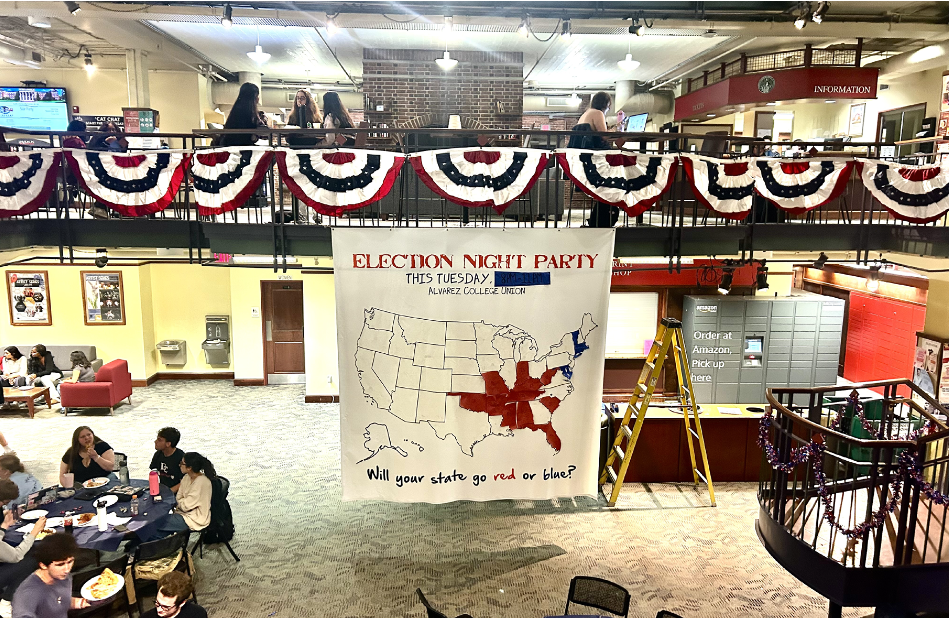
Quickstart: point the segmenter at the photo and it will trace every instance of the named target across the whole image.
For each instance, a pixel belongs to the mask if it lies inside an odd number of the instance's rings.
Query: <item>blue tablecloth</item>
[[[164,486],[160,487],[161,502],[153,502],[147,491],[148,480],[130,480],[130,486],[146,488],[144,497],[139,497],[139,515],[132,518],[126,525],[129,531],[119,532],[110,524],[104,532],[100,532],[97,526],[73,527],[73,534],[80,547],[105,551],[116,551],[123,540],[132,533],[144,542],[155,534],[159,523],[177,503],[174,494],[170,489]],[[92,501],[79,501],[71,497],[38,507],[48,511],[48,517],[63,517],[67,511],[72,511],[74,515],[96,511]],[[117,502],[106,509],[106,513],[115,513],[119,517],[123,518],[132,516],[129,509],[132,502]],[[6,543],[16,546],[22,541],[24,534],[14,531],[27,523],[22,521],[15,524],[3,539]],[[111,480],[106,486],[103,495],[108,495],[108,490],[119,484]],[[65,531],[61,526],[54,529],[58,532]]]

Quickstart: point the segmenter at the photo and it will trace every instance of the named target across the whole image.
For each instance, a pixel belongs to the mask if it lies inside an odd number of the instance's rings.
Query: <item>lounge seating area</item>
[[[125,399],[131,406],[132,384],[132,379],[128,369],[127,361],[118,359],[101,366],[96,373],[96,378],[95,382],[79,383],[60,383],[60,392],[62,413],[67,416],[71,409],[102,408],[108,408],[111,414],[118,404]]]

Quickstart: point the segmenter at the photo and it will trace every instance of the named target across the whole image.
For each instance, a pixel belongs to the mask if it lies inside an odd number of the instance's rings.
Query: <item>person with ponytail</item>
[[[210,479],[217,477],[214,467],[208,459],[196,452],[186,452],[180,466],[183,476],[176,494],[177,505],[171,514],[159,523],[157,533],[153,541],[184,530],[199,531],[207,527],[211,520],[212,483]]]

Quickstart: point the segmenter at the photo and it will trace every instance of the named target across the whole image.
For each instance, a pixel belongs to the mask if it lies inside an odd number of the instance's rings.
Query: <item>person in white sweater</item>
[[[27,366],[28,359],[19,350],[16,346],[8,346],[3,350],[2,365],[2,374],[0,374],[0,387],[17,387],[26,385],[28,383],[27,376],[28,375]]]
[[[177,504],[172,513],[159,524],[157,533],[153,541],[184,530],[199,531],[208,526],[211,520],[212,485],[210,478],[216,477],[215,469],[209,460],[197,452],[187,452],[182,460],[181,469],[184,475],[176,495]]]
[[[0,527],[0,609],[8,607],[14,592],[19,584],[37,568],[37,561],[29,554],[37,535],[46,527],[46,518],[42,517],[36,521],[33,527],[24,537],[18,546],[13,546],[1,541],[7,531],[16,521],[13,511],[4,511],[2,523]],[[8,480],[1,480],[0,485],[0,503],[5,503],[17,497],[18,491],[16,485]]]

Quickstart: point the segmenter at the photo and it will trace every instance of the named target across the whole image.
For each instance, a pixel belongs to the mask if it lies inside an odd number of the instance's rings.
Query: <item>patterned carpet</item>
[[[420,586],[434,605],[452,616],[465,612],[477,617],[538,617],[563,613],[570,579],[579,574],[603,577],[624,585],[632,594],[630,616],[652,617],[663,608],[687,617],[826,617],[827,602],[788,574],[770,558],[755,535],[756,483],[717,484],[717,508],[707,507],[706,488],[672,484],[630,485],[613,511],[600,500],[459,502],[441,505],[341,502],[339,406],[303,403],[303,386],[235,387],[226,381],[163,381],[134,391],[133,404],[120,406],[113,417],[98,413],[64,417],[42,408],[34,420],[5,411],[0,414],[0,429],[43,483],[54,483],[59,461],[75,427],[85,423],[117,450],[129,454],[132,477],[145,477],[156,429],[170,424],[182,431],[182,449],[203,452],[232,483],[231,500],[237,531],[233,546],[243,560],[236,564],[222,547],[206,551],[204,560],[197,559],[199,600],[214,617],[424,617],[426,612],[413,593]],[[872,610],[845,609],[846,616],[864,615]]]

